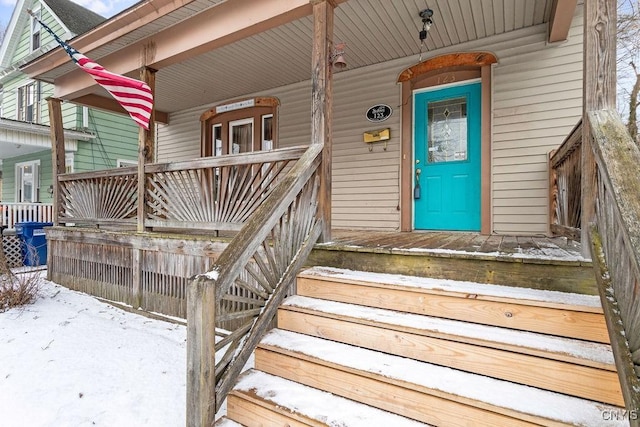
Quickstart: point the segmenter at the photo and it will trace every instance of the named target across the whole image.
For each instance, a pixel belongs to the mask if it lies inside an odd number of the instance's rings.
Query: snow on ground
[[[84,426],[155,427],[172,427],[185,425],[186,371],[186,328],[180,325],[151,319],[123,311],[84,294],[72,291],[48,281],[43,281],[40,296],[34,304],[0,313],[0,425],[10,427],[80,427]]]

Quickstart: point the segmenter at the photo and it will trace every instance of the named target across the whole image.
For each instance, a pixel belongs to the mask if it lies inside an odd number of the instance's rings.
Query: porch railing
[[[581,213],[581,162],[582,140],[582,121],[580,121],[557,150],[550,153],[549,163],[550,179],[550,198],[549,203],[550,231],[555,235],[560,235],[576,240],[580,240]]]
[[[597,277],[610,335],[626,406],[635,416],[629,421],[632,426],[640,425],[637,415],[640,413],[640,175],[637,168],[640,163],[640,150],[631,138],[617,113],[611,110],[589,111],[588,118],[592,137],[584,147],[593,151],[596,163],[596,190],[595,223],[592,230],[592,257],[598,271]]]
[[[53,204],[35,203],[0,203],[0,225],[5,226],[9,229],[14,229],[16,223],[23,222],[53,222]]]
[[[58,175],[58,183],[61,202],[58,211],[58,222],[63,223],[103,224],[108,223],[126,223],[135,224],[137,212],[137,167],[125,167],[116,169]]]
[[[323,220],[318,217],[318,197],[319,183],[318,168],[321,160],[322,144],[310,146],[277,186],[264,200],[218,259],[210,272],[197,277],[189,287],[187,298],[188,325],[187,354],[187,426],[213,425],[215,415],[259,340],[272,322],[277,308],[291,289],[296,273],[302,266],[321,232]],[[237,288],[247,291],[242,297],[230,291]]]
[[[294,147],[278,150],[198,159],[189,161],[145,165],[146,192],[145,227],[189,228],[217,230],[238,230],[251,214],[270,193],[295,161],[305,152],[306,147]],[[58,177],[61,200],[58,216],[59,223],[94,224],[135,224],[137,220],[138,186],[137,168],[127,167],[93,172],[65,174]]]

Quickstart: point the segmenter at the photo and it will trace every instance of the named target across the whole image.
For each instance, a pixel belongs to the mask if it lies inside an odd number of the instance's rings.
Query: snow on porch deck
[[[424,253],[432,256],[451,257],[462,257],[487,259],[496,258],[506,260],[540,260],[570,262],[578,264],[590,264],[590,260],[586,259],[582,256],[580,243],[563,237],[525,236],[481,235],[477,233],[457,232],[395,232],[333,229],[331,242],[318,245],[326,247],[399,254],[406,253]]]

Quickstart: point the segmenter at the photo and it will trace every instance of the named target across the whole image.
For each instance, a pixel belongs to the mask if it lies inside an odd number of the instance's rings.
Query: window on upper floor
[[[41,42],[41,27],[38,21],[32,16],[31,19],[31,23],[30,27],[31,31],[31,49],[32,51],[36,50],[40,48]],[[39,19],[41,19],[41,10],[42,9],[38,8],[33,10],[33,14]]]
[[[40,82],[32,82],[24,86],[18,88],[17,111],[17,115],[16,119],[22,121],[34,123],[40,123],[41,86]]]

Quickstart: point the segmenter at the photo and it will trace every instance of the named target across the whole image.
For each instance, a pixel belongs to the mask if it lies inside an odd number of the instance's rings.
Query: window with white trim
[[[31,44],[31,51],[39,49],[41,45],[41,26],[36,18],[41,19],[41,10],[38,6],[38,8],[33,10],[32,12],[35,17],[33,16],[30,17],[31,23],[30,28],[31,32],[30,36]]]
[[[254,151],[253,136],[253,126],[254,122],[253,118],[246,118],[229,122],[229,142],[228,153],[233,154],[246,153]]]
[[[65,173],[73,173],[74,171],[74,153],[66,153],[65,156]]]
[[[89,108],[85,106],[83,106],[82,109],[82,128],[84,129],[88,129],[89,127]]]
[[[213,146],[211,151],[212,155],[217,156],[222,156],[222,124],[216,124],[212,126],[212,144]]]
[[[124,167],[137,166],[138,162],[135,160],[119,159],[118,158],[116,162],[118,168]]]
[[[18,88],[17,98],[17,120],[33,123],[40,123],[41,86],[41,82],[33,82]]]
[[[273,114],[262,115],[262,134],[261,149],[264,151],[268,151],[273,149]]]
[[[39,171],[40,161],[36,159],[36,161],[17,163],[15,167],[16,187],[16,195],[15,200],[20,203],[34,203],[40,201],[39,192]]]

